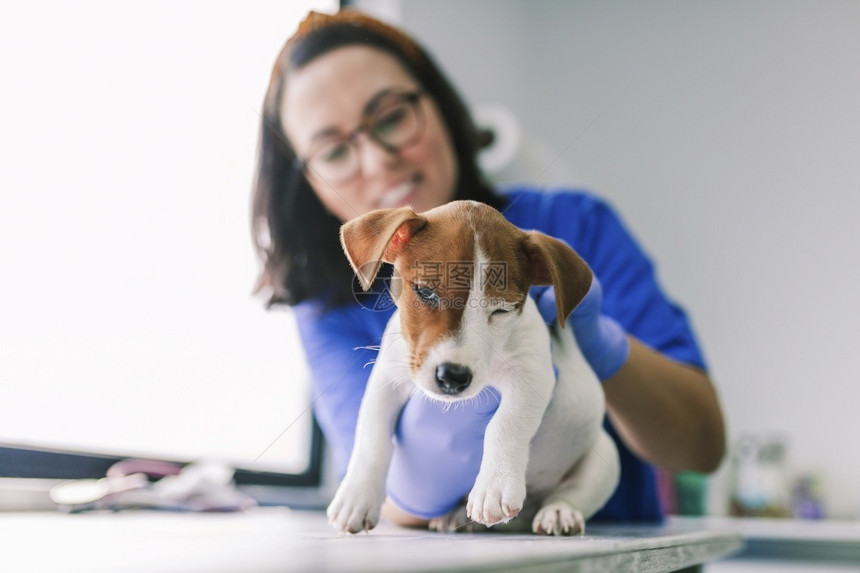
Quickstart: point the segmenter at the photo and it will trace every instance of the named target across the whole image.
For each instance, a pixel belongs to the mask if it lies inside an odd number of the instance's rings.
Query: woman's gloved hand
[[[493,388],[486,388],[474,399],[453,404],[441,404],[419,394],[414,395],[407,403],[402,412],[395,432],[396,442],[387,481],[387,495],[400,508],[414,515],[429,518],[443,515],[455,507],[471,491],[479,471],[483,452],[483,441],[486,427],[500,403],[500,394]]]
[[[625,329],[612,318],[602,314],[602,289],[596,275],[587,294],[567,319],[565,326],[571,326],[584,356],[601,381],[605,381],[617,372],[626,361],[629,355],[629,344]],[[531,288],[530,295],[535,299],[542,317],[549,324],[557,322],[557,314],[554,288],[542,286]]]

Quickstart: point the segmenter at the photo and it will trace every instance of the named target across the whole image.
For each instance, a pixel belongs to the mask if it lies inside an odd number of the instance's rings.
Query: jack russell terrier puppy
[[[340,238],[350,263],[365,290],[369,289],[383,262],[392,263],[400,279],[392,281],[392,295],[398,308],[388,324],[359,410],[354,447],[346,474],[327,510],[329,520],[338,531],[352,533],[373,529],[379,520],[398,416],[416,387],[433,399],[445,402],[474,398],[487,386],[496,388],[502,400],[486,429],[481,467],[466,504],[430,522],[430,528],[450,531],[472,520],[483,526],[505,523],[522,512],[535,533],[562,535],[584,532],[585,521],[604,505],[617,486],[620,468],[616,446],[602,427],[605,400],[602,389],[564,320],[590,289],[592,270],[569,246],[540,232],[519,230],[492,207],[472,201],[455,201],[418,215],[409,207],[377,210],[345,223]],[[533,284],[554,286],[559,327],[548,329],[528,291]],[[470,282],[430,273],[428,269],[444,269],[446,263],[469,264],[473,270]]]

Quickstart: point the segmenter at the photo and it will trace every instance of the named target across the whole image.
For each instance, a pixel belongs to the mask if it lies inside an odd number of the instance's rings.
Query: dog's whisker
[[[411,377],[407,374],[399,377],[392,378],[388,383],[391,387],[395,387],[405,383],[411,383]]]
[[[471,525],[477,523],[475,520],[470,520],[470,521],[454,528],[452,531],[456,531],[463,528]]]
[[[360,350],[369,350],[380,351],[382,346],[378,345],[367,345],[365,346],[359,346],[353,347],[354,352],[355,351]]]
[[[307,414],[311,412],[317,401],[321,399],[324,395],[344,378],[353,367],[357,365],[358,357],[356,357],[348,366],[339,377],[330,383],[325,389],[312,399],[309,405],[284,428],[260,453],[254,460],[251,465],[255,464],[302,418]]]
[[[420,389],[413,385],[409,393],[409,400],[416,399],[420,399],[420,395],[419,398],[415,398],[416,393],[422,394],[424,393],[420,391]]]

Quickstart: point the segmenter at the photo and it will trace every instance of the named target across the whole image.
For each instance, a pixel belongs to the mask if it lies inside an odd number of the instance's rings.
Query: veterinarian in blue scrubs
[[[333,15],[311,13],[277,58],[264,104],[253,206],[254,239],[264,266],[258,286],[270,305],[287,304],[294,308],[312,375],[314,409],[342,477],[350,456],[359,406],[383,330],[394,309],[381,277],[369,296],[360,293],[338,241],[340,224],[376,208],[411,205],[418,213],[458,198],[490,203],[520,228],[538,230],[568,242],[589,264],[598,280],[569,320],[586,357],[603,383],[607,404],[606,426],[617,443],[622,463],[621,481],[611,500],[592,520],[656,521],[662,518],[654,468],[711,472],[719,466],[725,452],[723,415],[702,354],[684,311],[663,294],[650,260],[609,205],[589,192],[524,188],[494,190],[485,182],[476,164],[476,155],[491,138],[476,129],[462,100],[426,52],[402,31],[354,11]],[[499,403],[488,394],[474,403],[447,409],[427,399],[410,399],[400,418],[383,516],[400,524],[419,526],[455,507],[470,490],[480,467],[484,429]],[[532,289],[547,323],[556,317],[552,289]]]

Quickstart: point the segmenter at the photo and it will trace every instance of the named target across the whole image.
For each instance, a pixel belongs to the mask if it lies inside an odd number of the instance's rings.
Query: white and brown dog
[[[478,202],[456,201],[418,215],[409,207],[374,211],[344,224],[341,230],[341,243],[364,289],[369,289],[383,261],[393,263],[402,287],[393,293],[398,309],[389,322],[359,410],[354,448],[345,477],[328,509],[329,520],[339,531],[352,533],[372,529],[379,520],[398,416],[416,386],[430,397],[447,402],[472,398],[490,385],[499,391],[502,400],[486,429],[481,467],[466,505],[430,522],[433,529],[451,530],[472,520],[486,526],[507,522],[522,511],[536,533],[563,535],[584,531],[584,522],[605,504],[617,485],[620,464],[614,443],[602,427],[605,401],[600,383],[582,355],[569,327],[563,330],[564,320],[589,290],[592,274],[587,265],[569,246],[547,235],[519,230],[494,209]],[[551,285],[555,288],[559,328],[548,329],[528,291],[531,285]],[[446,268],[447,262],[474,269],[470,280],[427,271]]]

